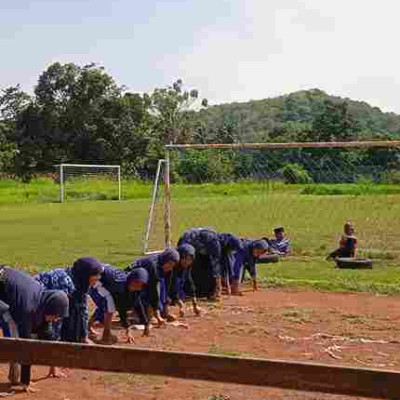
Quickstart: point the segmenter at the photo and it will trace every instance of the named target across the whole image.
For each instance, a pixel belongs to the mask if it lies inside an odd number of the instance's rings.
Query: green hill
[[[200,119],[199,123],[197,141],[205,142],[226,141],[244,141],[248,142],[308,140],[329,140],[336,132],[340,136],[343,131],[345,136],[334,138],[344,140],[355,139],[362,140],[378,138],[400,138],[400,116],[393,113],[384,113],[379,108],[371,106],[365,102],[355,101],[330,95],[318,89],[305,90],[278,97],[239,103],[231,103],[212,106],[199,112]],[[325,130],[327,138],[320,136]]]

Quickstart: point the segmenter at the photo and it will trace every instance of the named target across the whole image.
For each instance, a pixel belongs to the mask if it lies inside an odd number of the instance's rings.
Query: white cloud
[[[400,33],[400,26],[397,22],[400,9],[400,4],[393,0],[372,1],[350,0],[245,0],[241,8],[231,9],[233,13],[241,14],[241,18],[230,26],[216,24],[205,28],[196,35],[193,51],[176,59],[178,75],[189,78],[191,84],[198,86],[207,97],[218,102],[227,101],[243,101],[253,98],[263,98],[306,88],[318,87],[331,93],[358,99],[364,99],[387,110],[400,111],[400,94],[399,90],[400,74],[399,64],[400,56],[397,50],[396,41]]]

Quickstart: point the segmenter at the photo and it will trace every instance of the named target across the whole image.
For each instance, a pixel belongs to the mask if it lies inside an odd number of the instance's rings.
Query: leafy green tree
[[[356,123],[349,111],[348,103],[345,101],[336,102],[328,99],[324,101],[323,108],[319,115],[316,116],[313,123],[313,134],[316,141],[346,141],[356,139],[356,134],[357,128]]]
[[[104,70],[93,64],[82,67],[72,64],[55,63],[42,73],[35,88],[35,102],[21,114],[17,126],[16,138],[20,153],[18,163],[20,175],[23,171],[50,171],[57,162],[85,162],[120,163],[132,173],[138,172],[143,164],[150,139],[149,104],[148,96],[124,92]]]
[[[27,107],[31,100],[30,96],[26,93],[22,91],[19,85],[11,86],[1,90],[0,93],[0,120],[14,123],[22,111]]]
[[[208,104],[206,98],[200,101],[198,90],[194,89],[190,90],[185,90],[182,80],[179,79],[170,86],[163,88],[157,88],[150,96],[150,109],[155,118],[155,128],[159,133],[159,137],[162,143],[167,143],[188,142],[192,140],[194,127],[194,110],[201,108],[207,107]]]

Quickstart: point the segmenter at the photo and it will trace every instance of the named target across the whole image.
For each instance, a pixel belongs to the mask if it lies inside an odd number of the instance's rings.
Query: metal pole
[[[231,143],[227,144],[222,143],[210,144],[173,144],[165,145],[166,149],[199,149],[197,150],[206,149],[258,149],[262,148],[269,149],[303,148],[395,148],[400,147],[400,140],[394,140],[390,141],[364,141],[342,142],[303,142],[281,143]]]
[[[120,202],[122,198],[121,183],[121,168],[119,165],[118,170],[118,184],[119,196],[119,200]]]
[[[171,199],[170,194],[171,196],[170,189],[170,153],[169,149],[166,149],[165,169],[164,174],[165,195],[164,202],[164,216],[165,238],[165,247],[171,247]]]
[[[60,202],[63,203],[64,201],[64,176],[63,169],[64,165],[62,163],[60,166],[60,177],[59,175],[60,183]]]
[[[150,207],[146,230],[144,239],[144,243],[143,250],[144,254],[147,254],[150,234],[154,211],[157,195],[158,190],[159,180],[161,168],[162,163],[166,161],[162,159],[161,158],[158,162],[156,175],[153,188],[152,201]]]

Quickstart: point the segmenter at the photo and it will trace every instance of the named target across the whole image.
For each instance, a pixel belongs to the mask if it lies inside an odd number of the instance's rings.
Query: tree
[[[22,111],[27,107],[31,100],[30,96],[26,93],[22,91],[19,85],[11,86],[1,90],[0,93],[0,120],[6,121],[14,123]]]
[[[188,90],[184,90],[183,82],[179,79],[170,86],[165,88],[157,89],[150,95],[150,109],[155,118],[155,128],[158,132],[164,143],[176,143],[180,141],[187,142],[192,139],[194,127],[194,110],[208,106],[206,99],[201,100],[199,105],[199,95],[198,90],[194,89]]]
[[[139,159],[144,160],[149,142],[149,105],[148,96],[124,92],[103,69],[92,64],[81,67],[74,64],[65,64],[55,63],[40,75],[35,91],[35,101],[20,116],[17,126],[16,138],[20,153],[18,163],[20,174],[24,171],[48,171],[56,164],[62,162],[85,162],[118,163],[124,165],[133,172]]]
[[[14,167],[15,145],[7,138],[11,136],[10,133],[10,128],[4,121],[0,121],[0,173],[13,173]]]
[[[316,116],[313,123],[313,130],[314,140],[319,141],[346,141],[354,139],[356,136],[357,126],[355,121],[349,111],[349,107],[347,101],[333,101],[328,99],[324,101],[322,110],[319,115]]]

